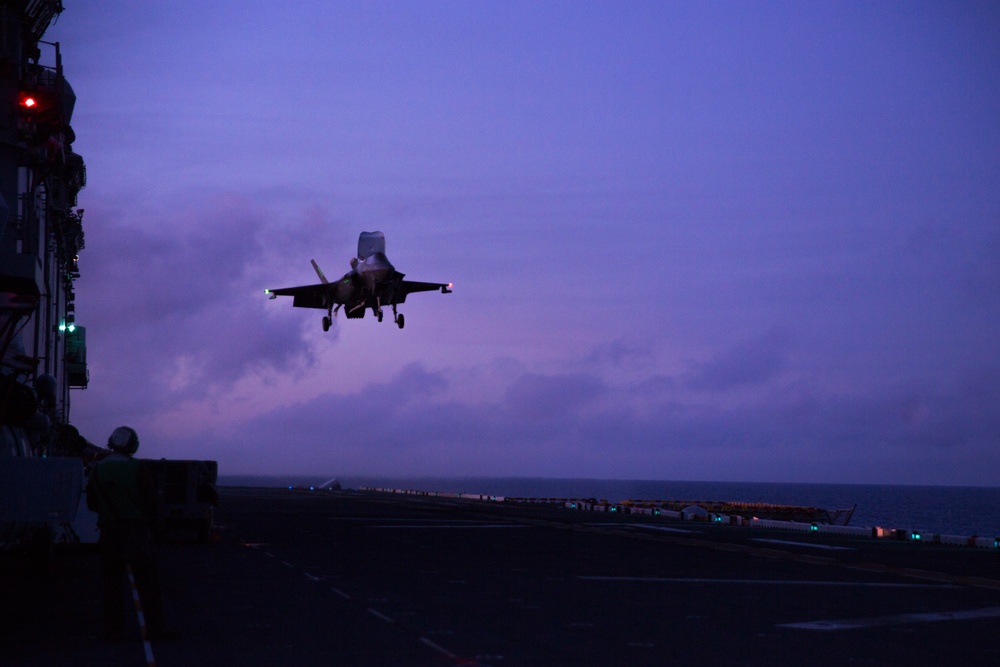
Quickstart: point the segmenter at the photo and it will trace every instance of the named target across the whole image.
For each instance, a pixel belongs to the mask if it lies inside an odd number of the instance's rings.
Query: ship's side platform
[[[598,514],[557,507],[370,492],[221,488],[216,539],[207,544],[180,542],[161,544],[157,550],[167,612],[182,638],[145,644],[133,619],[133,638],[111,644],[101,640],[100,560],[94,548],[57,547],[48,575],[34,574],[21,557],[0,554],[1,663],[15,665],[465,665],[745,665],[1000,664],[1000,558],[995,550],[713,524],[643,515]]]

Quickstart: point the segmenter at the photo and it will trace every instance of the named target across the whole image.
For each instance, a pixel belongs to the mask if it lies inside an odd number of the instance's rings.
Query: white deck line
[[[151,645],[140,598],[130,564],[126,564],[126,568],[134,606],[141,634],[145,657],[147,663],[147,667],[155,667],[155,657],[153,653]]]
[[[460,525],[440,524],[430,524],[426,525],[379,525],[367,526],[371,529],[478,529],[521,528],[528,528],[532,526],[520,524],[464,524]]]
[[[368,607],[367,610],[369,613],[383,621],[390,624],[394,623],[394,619],[391,618],[381,613],[374,608]]]
[[[883,626],[894,625],[962,620],[969,620],[1000,617],[1000,607],[985,608],[947,612],[910,613],[887,616],[852,619],[844,619],[783,624],[775,627],[823,631],[831,631],[868,628]]]
[[[615,525],[634,526],[651,530],[666,532],[687,534],[696,533],[700,533],[704,531],[695,531],[684,529],[674,528],[652,524],[637,523],[635,524],[605,524],[608,525]]]
[[[856,549],[851,547],[835,546],[800,542],[787,540],[760,538],[751,538],[751,541],[778,544],[790,545],[823,550],[848,550],[852,551]]]
[[[959,588],[959,586],[944,584],[915,584],[872,582],[853,582],[810,580],[776,580],[734,579],[688,578],[628,576],[578,576],[577,579],[588,581],[629,582],[674,583],[719,584],[769,585],[848,587],[897,588]]]
[[[450,659],[455,660],[458,656],[450,651],[442,647],[426,637],[420,637],[419,641]]]

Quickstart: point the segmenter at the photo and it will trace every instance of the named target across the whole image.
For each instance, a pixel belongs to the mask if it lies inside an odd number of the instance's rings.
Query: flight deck
[[[212,542],[182,541],[157,545],[167,614],[183,636],[178,640],[144,642],[133,618],[131,639],[113,644],[101,640],[99,560],[94,548],[59,547],[47,575],[33,575],[12,555],[0,557],[2,664],[21,665],[494,665],[877,665],[1000,664],[1000,552],[990,549],[716,523],[641,514],[584,511],[567,507],[374,492],[222,487]]]

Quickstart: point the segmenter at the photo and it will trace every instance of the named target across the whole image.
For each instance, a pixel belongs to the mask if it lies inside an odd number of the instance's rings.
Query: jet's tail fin
[[[323,284],[329,284],[329,282],[315,261],[315,260],[310,259],[313,267],[320,279]]]
[[[383,233],[379,231],[373,232],[363,232],[359,235],[358,248],[358,259],[363,260],[369,256],[378,253],[385,254],[385,238]]]

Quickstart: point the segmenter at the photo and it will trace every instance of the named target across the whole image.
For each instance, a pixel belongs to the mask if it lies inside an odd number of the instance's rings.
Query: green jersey
[[[88,504],[98,515],[98,524],[126,520],[138,520],[147,516],[150,500],[148,496],[150,491],[147,480],[142,477],[144,473],[148,477],[148,472],[141,468],[141,462],[135,459],[106,459],[97,465],[91,473],[88,485]]]

